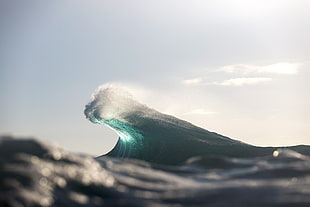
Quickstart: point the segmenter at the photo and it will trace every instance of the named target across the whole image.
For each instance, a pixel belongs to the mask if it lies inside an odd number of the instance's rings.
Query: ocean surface
[[[291,147],[256,147],[195,126],[190,123],[172,116],[163,114],[136,101],[132,96],[122,89],[106,85],[99,88],[94,94],[90,103],[86,105],[84,114],[91,122],[104,125],[113,129],[119,136],[117,144],[108,154],[96,157],[80,153],[72,153],[34,138],[18,138],[10,136],[0,136],[0,206],[6,207],[35,206],[67,206],[71,207],[84,206],[207,206],[215,207],[234,206],[285,206],[289,207],[304,206],[310,206],[310,146],[303,145]]]

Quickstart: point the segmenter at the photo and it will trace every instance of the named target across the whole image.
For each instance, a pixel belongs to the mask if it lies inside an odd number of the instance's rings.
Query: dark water
[[[267,156],[252,158],[236,158],[219,156],[204,158],[192,158],[182,165],[172,166],[167,166],[152,164],[148,162],[129,159],[104,157],[96,159],[90,156],[66,152],[54,146],[50,146],[33,139],[14,139],[2,137],[0,143],[0,206],[120,206],[267,206],[310,206],[310,158],[291,150],[279,150]]]
[[[67,152],[55,147],[34,139],[18,139],[4,136],[0,138],[0,206],[101,206],[213,206],[217,207],[228,206],[310,206],[310,146],[304,146],[269,148],[252,146],[195,126],[185,121],[161,113],[135,101],[130,95],[119,89],[108,87],[102,87],[94,94],[93,101],[86,106],[85,115],[90,121],[108,126],[115,130],[119,135],[119,139],[113,150],[106,155],[95,158],[88,155]]]

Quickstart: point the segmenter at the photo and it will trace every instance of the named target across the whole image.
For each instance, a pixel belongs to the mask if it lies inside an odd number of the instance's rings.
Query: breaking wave
[[[137,101],[123,88],[110,85],[102,85],[93,95],[92,100],[86,107],[84,112],[86,116],[91,122],[105,125],[113,129],[119,136],[117,144],[107,155],[112,157],[133,158],[155,163],[173,165],[185,162],[187,159],[198,156],[202,157],[215,156],[251,157],[267,155],[273,152],[277,148],[267,147],[258,147],[247,144],[195,126],[190,123],[172,116],[161,113]],[[293,149],[310,155],[310,147],[298,146]]]

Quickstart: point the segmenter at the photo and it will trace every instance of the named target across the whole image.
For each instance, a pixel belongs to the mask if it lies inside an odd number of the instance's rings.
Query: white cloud
[[[257,84],[270,81],[272,80],[272,78],[262,77],[252,77],[250,78],[236,78],[225,80],[221,82],[217,82],[215,83],[216,85],[229,86],[235,86],[252,85]]]
[[[269,73],[286,74],[297,74],[298,72],[298,67],[301,65],[297,63],[278,63],[276,64],[268,65],[261,68],[261,71],[264,72]]]
[[[256,74],[260,73],[284,74],[289,75],[296,74],[298,73],[298,69],[301,64],[299,63],[288,63],[282,62],[284,63],[279,63],[263,66],[252,65],[242,64],[233,65],[225,66],[219,69],[219,71],[221,71],[229,73],[250,74],[252,73]]]
[[[187,86],[194,86],[211,85],[234,86],[252,85],[270,81],[273,81],[272,77],[267,77],[275,74],[286,75],[294,75],[298,73],[301,63],[289,63],[283,62],[281,63],[277,63],[263,66],[253,65],[242,64],[232,65],[225,66],[218,69],[217,71],[228,73],[236,75],[241,75],[237,78],[232,78],[221,81],[211,82],[206,82],[206,79],[203,77],[188,79],[184,79],[181,83]],[[256,76],[258,75],[262,75],[266,77],[264,77]],[[246,76],[248,77],[241,77]]]
[[[182,83],[189,86],[199,85],[198,84],[202,83],[203,79],[201,78],[193,78],[195,79],[191,79],[183,80]]]

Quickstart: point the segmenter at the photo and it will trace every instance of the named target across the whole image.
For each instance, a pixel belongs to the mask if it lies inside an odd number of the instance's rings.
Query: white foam
[[[85,110],[85,114],[87,118],[94,122],[97,122],[101,120],[106,121],[106,120],[117,119],[122,121],[126,121],[125,117],[138,111],[145,112],[148,108],[148,107],[140,103],[134,98],[132,94],[128,92],[125,88],[119,85],[111,84],[105,84],[98,87],[98,88],[92,96],[92,101],[86,106]]]

